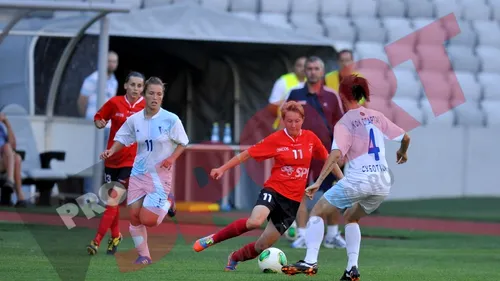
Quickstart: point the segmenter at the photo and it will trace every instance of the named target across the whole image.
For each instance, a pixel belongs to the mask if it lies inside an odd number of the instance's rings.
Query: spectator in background
[[[97,99],[99,86],[98,85],[98,71],[95,71],[85,79],[81,88],[78,103],[78,108],[80,115],[85,117],[88,120],[94,120],[94,116],[97,111]],[[117,53],[110,51],[108,54],[108,67],[107,71],[108,77],[106,91],[106,96],[104,103],[116,95],[118,90],[118,82],[114,74],[118,66],[118,57]],[[93,193],[92,178],[84,178],[84,194]],[[105,136],[105,148],[106,146],[110,128],[112,123],[108,123],[105,128],[104,132]]]
[[[268,108],[275,118],[276,118],[273,124],[273,129],[277,130],[280,124],[281,117],[280,110],[281,105],[285,102],[289,93],[291,89],[297,87],[303,87],[305,79],[304,65],[307,57],[300,57],[295,60],[294,68],[293,72],[282,75],[275,83],[272,90],[271,94],[269,98],[269,103]]]
[[[355,74],[361,76],[360,73],[353,71],[354,62],[353,58],[353,54],[352,50],[345,49],[338,52],[338,61],[339,69],[331,72],[327,73],[325,77],[325,83],[327,87],[332,89],[338,93],[339,91],[339,87],[343,77],[350,76],[348,75]],[[362,105],[365,103],[364,97],[359,104]]]
[[[25,198],[22,189],[21,164],[22,160],[20,155],[15,152],[16,144],[16,139],[11,126],[7,118],[4,113],[0,113],[0,173],[6,173],[6,179],[3,188],[10,188],[16,192],[17,198],[16,206],[25,206],[26,204]]]
[[[307,80],[305,86],[291,91],[287,101],[296,101],[304,105],[305,117],[302,129],[310,130],[317,135],[327,150],[330,151],[333,139],[333,128],[343,115],[342,104],[339,96],[332,90],[324,86],[324,62],[318,57],[313,56],[307,59],[305,66],[305,72]],[[328,224],[327,231],[323,245],[329,248],[345,248],[346,244],[338,229],[338,225],[340,214],[338,210],[325,218]],[[305,239],[305,232],[308,216],[306,197],[304,195],[296,217],[298,232],[298,236],[296,241],[291,246],[295,248],[306,248]],[[309,181],[317,179],[321,172],[324,162],[312,159],[309,174]],[[330,174],[322,183],[320,190],[324,192],[331,188],[335,179],[335,175]]]

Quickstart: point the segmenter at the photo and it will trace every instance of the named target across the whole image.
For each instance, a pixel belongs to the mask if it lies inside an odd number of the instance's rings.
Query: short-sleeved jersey
[[[137,112],[143,110],[145,106],[145,102],[143,97],[140,97],[135,103],[131,104],[125,96],[115,96],[105,103],[101,109],[94,115],[94,121],[101,120],[111,121],[111,126],[109,138],[107,144],[108,150],[113,144],[116,133],[130,116]],[[105,166],[111,168],[132,167],[137,149],[136,145],[132,145],[132,146],[124,148],[105,161]]]
[[[272,169],[270,177],[263,185],[267,188],[271,188],[288,199],[300,202],[304,194],[312,158],[325,161],[329,154],[317,136],[311,131],[302,129],[298,137],[292,137],[283,129],[275,132],[247,150],[250,156],[258,161],[274,158],[274,165]]]
[[[187,146],[189,141],[181,121],[177,115],[161,108],[158,113],[151,118],[145,118],[145,110],[142,110],[129,117],[116,134],[114,140],[119,142],[127,146],[137,143],[137,154],[132,169],[131,176],[148,174],[155,175],[162,161],[170,157],[178,145]]]
[[[384,140],[388,139],[397,141],[401,141],[404,135],[405,131],[392,122],[381,113],[375,110],[360,107],[356,109],[350,110],[339,120],[334,129],[334,139],[332,145],[332,150],[339,149],[343,155],[348,157],[348,167],[345,178],[363,182],[371,180],[371,175],[388,176],[384,173],[389,173],[388,166],[385,155],[385,147]],[[384,179],[390,179],[389,176]]]

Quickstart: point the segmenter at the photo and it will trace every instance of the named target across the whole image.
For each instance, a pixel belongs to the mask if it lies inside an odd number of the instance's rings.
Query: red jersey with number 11
[[[275,162],[269,179],[264,184],[265,188],[270,188],[287,198],[294,201],[300,202],[304,194],[312,158],[318,159],[323,161],[327,159],[328,155],[327,151],[317,136],[311,131],[303,129],[297,137],[290,136],[285,129],[273,133],[255,145],[248,149],[250,156],[258,161],[262,161],[270,158],[274,158]]]

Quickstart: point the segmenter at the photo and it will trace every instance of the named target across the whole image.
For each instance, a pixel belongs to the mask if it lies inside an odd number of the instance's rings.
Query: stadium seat
[[[411,98],[396,98],[396,97],[391,100],[414,118],[423,125],[425,122],[425,117],[424,112],[420,109],[419,105],[419,101]],[[397,113],[397,112],[393,110],[394,121],[398,122],[398,120],[402,118],[402,113]]]
[[[454,13],[456,18],[458,19],[462,18],[463,12],[463,8],[457,1],[451,0],[434,0],[435,17],[438,18],[445,16],[451,13]]]
[[[500,47],[500,27],[498,22],[493,21],[481,20],[477,20],[472,22],[472,26],[478,35],[478,44],[486,46]]]
[[[405,3],[400,0],[378,0],[378,16],[383,18],[384,17],[404,17],[405,15],[405,9],[406,11]]]
[[[203,7],[215,10],[222,11],[228,11],[229,7],[229,0],[200,0]]]
[[[291,29],[293,27],[288,22],[286,14],[278,13],[261,13],[259,16],[259,21],[266,24],[278,27],[287,28]]]
[[[496,101],[488,101],[484,100],[486,101],[481,102],[481,107],[483,112],[485,116],[486,125],[488,126],[493,125],[500,125],[500,112],[499,107],[500,109],[500,100]]]
[[[386,18],[382,20],[387,31],[387,42],[393,42],[402,38],[411,33],[415,30],[411,26],[409,21],[405,18]],[[413,41],[406,41],[408,44],[413,46],[416,42],[416,37],[411,37]]]
[[[454,110],[457,116],[457,124],[464,126],[476,127],[480,127],[485,125],[485,118],[484,114],[479,107],[479,103],[471,101],[467,101],[467,102],[456,107]]]
[[[432,85],[433,89],[441,94],[437,97],[433,97],[433,99],[446,101],[447,103],[451,97],[451,90],[449,86],[445,83],[436,83],[436,81],[448,81],[447,73],[431,71],[419,71],[419,77],[422,85]],[[425,90],[422,86],[422,90],[425,91]]]
[[[488,1],[488,4],[492,12],[492,20],[500,21],[500,1]]]
[[[444,27],[440,27],[442,28],[438,28],[434,29],[432,33],[430,34],[419,33],[417,40],[417,44],[427,44],[425,45],[432,44],[439,45],[441,46],[445,41],[447,34]],[[427,26],[431,24],[436,21],[434,19],[420,18],[416,18],[412,20],[415,31],[416,30],[417,30]]]
[[[40,194],[39,205],[50,205],[51,190],[58,181],[67,179],[67,175],[63,172],[50,168],[51,162],[55,160],[64,161],[65,157],[65,152],[54,151],[39,153],[32,129],[28,112],[22,107],[16,104],[11,104],[4,107],[2,111],[8,118],[13,129],[17,145],[16,150],[25,152],[25,157],[22,163],[22,170],[25,176],[22,183],[26,185],[35,184]]]
[[[450,45],[463,45],[472,47],[476,46],[477,40],[477,35],[469,21],[457,20],[460,28],[460,33],[456,36],[450,39],[449,42]],[[445,25],[445,27],[444,25],[445,30],[449,30],[452,28]]]
[[[345,41],[334,41],[333,45],[337,51],[339,51],[345,49],[353,50],[353,42]]]
[[[165,6],[171,4],[172,2],[172,0],[144,0],[144,8],[152,8],[161,6]]]
[[[380,43],[376,42],[367,42],[359,41],[355,43],[355,48],[360,60],[365,59],[378,59],[387,63],[388,65],[388,60],[387,56],[385,52],[384,45]],[[362,68],[364,67],[363,62],[360,63],[360,64]]]
[[[292,13],[307,13],[312,14],[315,16],[319,13],[320,9],[320,4],[319,0],[291,0],[291,9]]]
[[[184,3],[196,4],[200,4],[200,1],[202,0],[172,0],[173,4]]]
[[[453,109],[452,109],[438,116],[435,116],[430,105],[429,101],[424,97],[421,101],[421,107],[425,117],[425,126],[428,127],[434,126],[436,125],[441,127],[446,126],[451,127],[455,125],[456,121],[456,115]],[[441,107],[450,106],[448,101],[442,100],[444,101],[435,101],[435,103],[442,104],[437,106]]]
[[[449,77],[456,75],[456,76],[467,102],[468,101],[478,103],[481,98],[481,87],[476,78],[474,74],[470,72],[454,71],[455,72],[450,72]],[[452,88],[452,100],[460,92],[456,91],[459,89]]]
[[[500,49],[494,47],[486,46],[480,46],[476,47],[476,52],[481,62],[481,68],[483,72],[500,72]]]
[[[257,13],[258,11],[259,5],[259,1],[257,0],[231,0],[230,6],[230,10],[233,12],[244,12]],[[242,16],[245,17],[247,16]]]
[[[258,14],[251,12],[240,11],[238,12],[232,12],[231,14],[238,17],[253,20],[258,20]]]
[[[134,9],[138,9],[142,8],[143,4],[143,0],[114,0],[114,3],[119,4],[131,5],[129,6]]]
[[[387,69],[378,69],[360,68],[356,70],[364,76],[368,80],[371,96],[371,97],[384,99],[388,100],[392,98],[392,93],[391,88],[392,86],[387,78]]]
[[[386,42],[386,30],[382,26],[380,21],[378,18],[361,17],[357,18],[352,18],[353,23],[357,30],[358,38],[357,40],[362,41],[370,41],[384,43]]]
[[[466,20],[486,20],[490,19],[491,15],[491,11],[489,7],[483,2],[482,4],[479,0],[475,2],[470,2],[462,3],[463,7],[463,19]]]
[[[290,10],[290,1],[288,0],[261,0],[261,12],[264,13],[278,13],[287,14]]]
[[[432,2],[431,2],[427,0],[406,0],[408,17],[411,18],[433,18],[434,12],[434,8]]]
[[[322,18],[328,16],[347,16],[348,10],[349,5],[348,4],[349,0],[320,0],[320,14]]]
[[[320,25],[317,16],[317,14],[311,13],[300,13],[296,12],[298,13],[292,13],[290,16],[290,21],[293,25],[297,27],[302,26],[311,26]]]
[[[404,69],[393,69],[394,75],[396,76],[396,80],[397,84],[392,86],[396,91],[395,98],[420,100],[421,95],[422,90],[420,82],[417,79],[414,72],[410,70]]]
[[[472,48],[467,46],[455,45],[450,45],[447,49],[448,54],[452,62],[453,69],[456,71],[469,71],[474,73],[479,71],[480,64],[479,60],[475,55]]]
[[[317,24],[315,25],[310,24],[308,25],[297,26],[295,29],[296,31],[304,34],[320,36],[324,36],[325,34],[325,30],[322,25]]]
[[[336,40],[347,41],[353,42],[355,40],[356,34],[355,28],[351,24],[348,18],[343,17],[331,16],[323,18],[323,22],[327,30],[327,35],[331,38]]]
[[[353,17],[376,17],[377,15],[377,1],[375,0],[350,0],[349,3],[349,14]]]
[[[420,61],[420,69],[434,71],[443,72],[447,72],[451,69],[451,65],[448,59],[447,55],[442,49],[442,45],[416,45],[416,51],[419,57]]]
[[[483,96],[485,101],[490,100],[500,100],[500,91],[498,90],[498,86],[500,79],[500,74],[498,73],[494,73],[482,72],[477,75],[478,80],[482,87],[483,92]]]

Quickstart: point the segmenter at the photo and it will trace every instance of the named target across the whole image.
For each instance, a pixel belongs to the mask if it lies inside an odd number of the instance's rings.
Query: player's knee
[[[140,213],[140,223],[148,227],[154,227],[158,225],[161,221],[159,220],[159,216],[146,208],[143,208]]]
[[[135,209],[130,209],[129,213],[130,219],[130,223],[133,225],[140,225],[141,223],[140,217],[139,214],[139,210]]]

